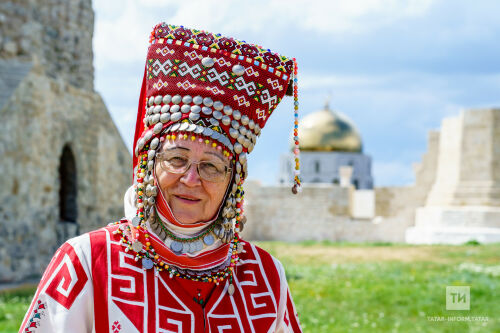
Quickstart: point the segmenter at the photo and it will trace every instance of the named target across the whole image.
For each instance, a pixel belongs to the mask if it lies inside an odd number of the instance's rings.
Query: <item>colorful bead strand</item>
[[[300,168],[300,162],[299,158],[300,152],[298,130],[299,119],[298,112],[299,107],[298,96],[298,81],[297,77],[298,71],[298,67],[296,59],[294,57],[294,66],[293,85],[294,107],[294,142],[295,146],[294,151],[294,159],[295,163],[294,174],[294,184],[292,188],[292,193],[296,194],[301,191]]]

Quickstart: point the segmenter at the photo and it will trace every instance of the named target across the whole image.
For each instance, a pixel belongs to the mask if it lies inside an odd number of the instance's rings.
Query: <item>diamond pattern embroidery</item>
[[[220,94],[222,95],[225,94],[223,90],[218,89],[217,86],[212,87],[208,87],[207,85],[206,90],[207,90],[215,94],[215,95]]]
[[[283,86],[279,84],[279,83],[278,79],[272,80],[269,78],[267,79],[267,83],[271,84],[271,87],[274,89],[279,89],[277,90],[281,91],[283,90]]]
[[[187,80],[186,80],[182,83],[178,82],[177,85],[180,89],[181,87],[186,90],[191,89],[196,87],[196,84],[193,84],[191,83]]]
[[[227,72],[225,72],[225,71],[219,74],[214,68],[213,68],[209,70],[207,74],[207,77],[210,82],[214,82],[216,80],[223,86],[225,86],[230,78]]]
[[[175,53],[176,52],[172,49],[170,49],[166,46],[162,48],[157,48],[156,51],[157,54],[161,54],[162,56],[166,56],[167,54],[171,54],[171,55]]]
[[[237,101],[239,106],[243,106],[249,107],[250,105],[250,103],[246,100],[244,96],[240,96],[234,95],[234,100]]]
[[[262,110],[258,108],[254,111],[256,111],[257,116],[259,120],[261,119],[265,119],[265,114],[266,114],[265,110]]]
[[[245,89],[248,95],[251,96],[255,94],[256,88],[254,82],[252,82],[246,83],[243,77],[239,77],[235,80],[235,84],[236,89],[242,91],[240,90]]]
[[[167,82],[163,82],[160,78],[158,81],[153,84],[153,88],[157,89],[158,90],[159,90],[163,88],[168,86],[168,83]]]
[[[248,76],[252,76],[252,75],[256,77],[260,76],[258,75],[260,74],[251,67],[253,66],[248,66],[246,69],[246,73]]]
[[[150,68],[150,70],[156,78],[162,72],[165,76],[166,75],[171,71],[172,63],[169,59],[162,63],[160,60],[156,59],[155,60]]]
[[[218,58],[220,59],[216,59],[216,61],[219,65],[219,66],[223,67],[221,66],[229,66],[232,64],[228,61],[227,61],[223,58]]]
[[[197,54],[193,49],[191,52],[186,51],[184,52],[184,56],[188,57],[192,60],[199,59],[201,60],[202,56]]]
[[[179,65],[179,69],[178,71],[181,76],[186,76],[184,75],[189,74],[192,76],[190,77],[196,78],[200,75],[201,71],[201,67],[197,64],[191,67],[185,62]]]
[[[272,108],[277,102],[277,96],[275,95],[271,96],[271,95],[268,89],[266,89],[262,91],[261,96],[261,103],[263,104],[268,103],[269,107],[269,109],[273,109]]]

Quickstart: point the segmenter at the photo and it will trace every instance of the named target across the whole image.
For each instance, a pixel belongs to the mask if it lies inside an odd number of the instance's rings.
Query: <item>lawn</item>
[[[280,259],[285,266],[288,279],[304,332],[500,332],[500,245],[436,246],[411,246],[407,245],[314,243],[290,244],[275,242],[261,242],[257,244]],[[16,332],[34,291],[33,287],[25,287],[0,293],[0,332]],[[446,310],[446,286],[470,286],[470,310]]]

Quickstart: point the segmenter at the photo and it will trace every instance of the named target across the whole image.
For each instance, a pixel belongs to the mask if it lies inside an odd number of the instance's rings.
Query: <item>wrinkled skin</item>
[[[221,182],[211,182],[204,180],[199,176],[196,165],[192,164],[185,174],[180,174],[170,173],[164,170],[156,162],[155,171],[159,188],[169,205],[175,218],[181,223],[188,224],[211,220],[218,211],[230,182],[230,171],[226,176],[225,180]],[[230,162],[219,150],[203,143],[197,141],[183,140],[166,140],[162,145],[162,152],[175,150],[180,152],[192,161],[212,161],[214,160],[225,163],[227,167],[230,167]]]

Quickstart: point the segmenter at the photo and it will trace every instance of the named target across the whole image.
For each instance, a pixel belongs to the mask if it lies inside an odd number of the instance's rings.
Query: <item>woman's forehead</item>
[[[163,150],[169,150],[178,149],[186,152],[187,153],[189,152],[197,154],[208,154],[206,153],[214,154],[214,153],[222,157],[224,156],[221,151],[203,142],[187,140],[165,140],[163,143]]]

